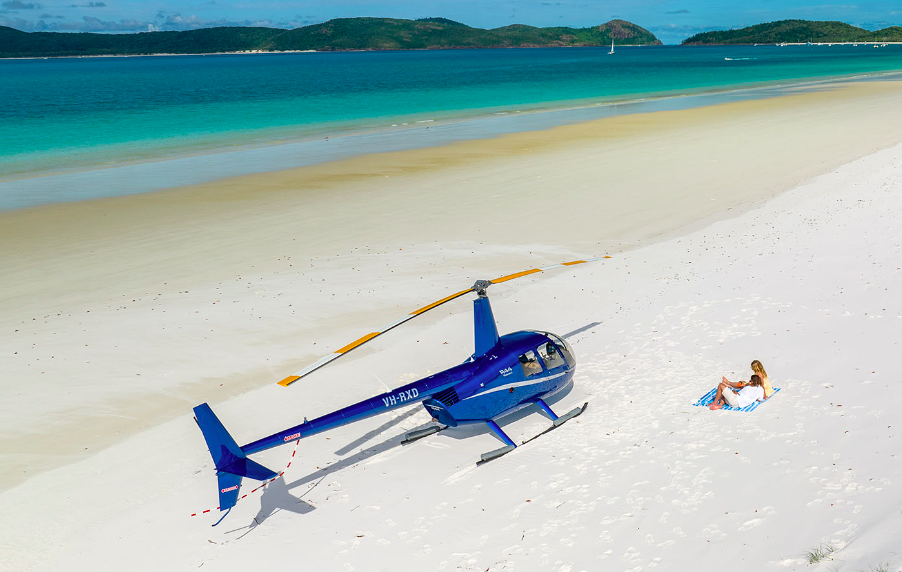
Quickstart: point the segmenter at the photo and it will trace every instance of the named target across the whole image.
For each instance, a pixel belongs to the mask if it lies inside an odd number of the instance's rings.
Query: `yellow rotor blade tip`
[[[300,379],[300,376],[299,376],[291,375],[293,376],[289,376],[278,382],[278,385],[285,387],[287,387],[292,383]]]

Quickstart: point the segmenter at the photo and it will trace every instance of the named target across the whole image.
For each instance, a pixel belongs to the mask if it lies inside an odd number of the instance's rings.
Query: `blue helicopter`
[[[472,287],[432,303],[381,329],[364,336],[278,383],[286,387],[315,370],[406,321],[451,300],[472,292],[478,295],[473,302],[475,342],[475,351],[464,363],[380,395],[302,423],[239,447],[206,402],[194,408],[195,417],[214,461],[218,479],[220,511],[230,510],[238,501],[243,477],[264,481],[277,477],[277,473],[249,459],[250,455],[421,401],[432,417],[431,426],[407,434],[402,443],[406,444],[448,428],[466,424],[484,424],[505,444],[501,448],[482,454],[479,464],[495,459],[513,450],[517,445],[499,426],[495,420],[527,407],[534,407],[542,411],[552,420],[552,424],[542,435],[585,411],[587,403],[560,416],[551,409],[545,400],[566,388],[574,375],[576,363],[572,348],[562,337],[542,331],[521,331],[499,336],[486,290],[490,285],[555,268],[610,258],[606,256],[537,268],[491,280],[479,280]]]

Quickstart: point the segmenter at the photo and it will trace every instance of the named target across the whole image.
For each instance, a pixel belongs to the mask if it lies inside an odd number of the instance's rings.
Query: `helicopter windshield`
[[[564,359],[561,355],[561,352],[554,343],[548,342],[538,347],[537,349],[547,369],[551,370],[552,369],[566,364]]]
[[[561,351],[562,356],[570,366],[575,366],[575,361],[572,349],[568,342],[562,338],[554,334],[543,332],[543,333],[556,342],[557,346]]]

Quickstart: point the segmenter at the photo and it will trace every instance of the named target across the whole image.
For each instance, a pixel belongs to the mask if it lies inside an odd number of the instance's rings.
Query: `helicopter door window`
[[[555,345],[554,343],[549,342],[538,347],[537,350],[545,364],[546,368],[550,370],[565,364],[564,359],[561,355],[561,353]]]
[[[533,351],[528,351],[518,357],[525,376],[528,377],[542,372],[542,367]]]

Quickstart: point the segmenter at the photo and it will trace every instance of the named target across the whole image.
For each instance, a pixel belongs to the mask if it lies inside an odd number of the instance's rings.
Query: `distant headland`
[[[836,21],[783,20],[774,22],[760,24],[738,29],[699,33],[684,40],[681,45],[771,44],[790,43],[833,43],[856,42],[862,43],[875,42],[902,42],[902,27],[894,26],[879,30],[871,31]]]
[[[463,49],[486,48],[606,46],[613,41],[620,45],[656,45],[662,43],[651,32],[633,23],[622,20],[613,20],[601,25],[585,28],[557,27],[540,28],[518,24],[492,29],[474,28],[446,18],[425,18],[417,20],[360,17],[334,19],[323,23],[292,29],[253,27],[227,27],[207,28],[188,31],[168,31],[119,34],[40,32],[24,32],[0,25],[0,57],[40,57],[173,54],[192,54],[238,52]]]

